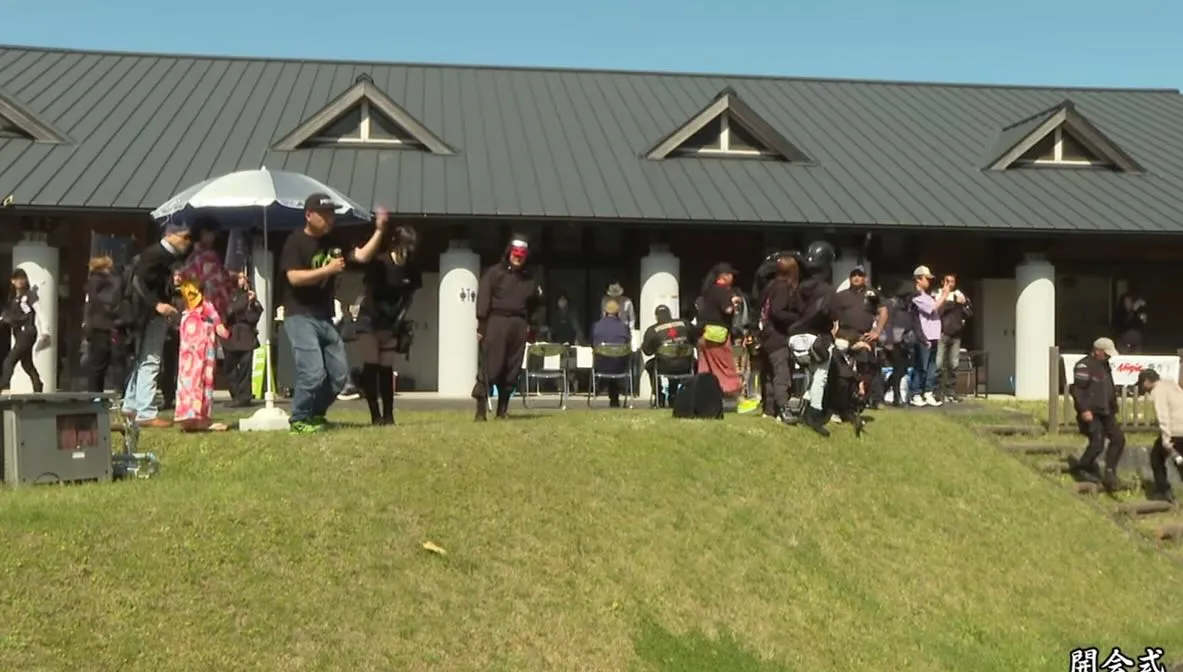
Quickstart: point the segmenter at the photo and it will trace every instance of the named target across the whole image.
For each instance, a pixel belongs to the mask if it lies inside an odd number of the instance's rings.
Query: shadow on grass
[[[680,636],[672,633],[663,627],[651,617],[646,616],[641,619],[634,640],[634,650],[640,661],[634,666],[635,672],[790,672],[791,668],[781,663],[762,659],[756,654],[746,649],[732,633],[724,630],[714,639],[699,631],[692,631]]]

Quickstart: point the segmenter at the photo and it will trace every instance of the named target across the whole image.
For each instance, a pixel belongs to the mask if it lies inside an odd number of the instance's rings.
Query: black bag
[[[722,419],[724,415],[724,399],[721,387],[717,379],[712,374],[699,374],[693,378],[686,380],[676,395],[673,405],[673,417],[683,419]]]

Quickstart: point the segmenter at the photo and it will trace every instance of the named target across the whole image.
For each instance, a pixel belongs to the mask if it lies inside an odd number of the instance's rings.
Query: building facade
[[[0,47],[0,268],[5,251],[57,300],[55,348],[40,354],[45,372],[67,380],[76,357],[85,266],[94,235],[145,242],[154,234],[147,213],[185,187],[215,175],[263,166],[309,174],[365,203],[382,204],[421,232],[428,285],[415,304],[419,334],[404,376],[417,388],[466,395],[475,371],[474,306],[468,292],[514,230],[531,235],[549,295],[566,294],[589,327],[607,283],[619,280],[635,300],[645,328],[657,304],[687,305],[709,266],[723,259],[750,273],[766,251],[825,237],[841,250],[843,265],[866,263],[884,288],[905,280],[918,263],[958,275],[978,307],[970,345],[990,352],[990,389],[1030,397],[1047,393],[1049,345],[1079,349],[1106,330],[1115,295],[1128,288],[1148,299],[1154,318],[1147,348],[1173,352],[1179,330],[1171,287],[1161,279],[1183,260],[1183,101],[1177,90],[1110,90],[896,83],[731,76],[218,58]]]

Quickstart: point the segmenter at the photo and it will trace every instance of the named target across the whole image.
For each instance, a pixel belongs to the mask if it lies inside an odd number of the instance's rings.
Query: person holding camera
[[[278,258],[284,284],[284,332],[290,343],[295,373],[290,426],[294,434],[318,433],[328,426],[324,415],[348,381],[349,367],[342,339],[333,322],[336,279],[345,269],[347,263],[368,264],[380,247],[387,220],[386,211],[378,211],[373,233],[364,245],[346,253],[338,246],[332,233],[335,222],[335,212],[340,206],[325,194],[315,193],[305,200],[305,228],[290,233]]]
[[[1154,484],[1148,499],[1173,503],[1175,499],[1167,474],[1166,464],[1169,458],[1183,479],[1183,457],[1177,448],[1183,441],[1183,390],[1175,380],[1161,379],[1157,371],[1153,369],[1144,369],[1139,373],[1137,384],[1142,392],[1149,395],[1154,405],[1155,413],[1159,428],[1159,434],[1150,450],[1150,460]]]
[[[406,318],[414,293],[422,286],[421,272],[412,265],[417,241],[416,232],[411,227],[398,226],[388,237],[384,235],[379,254],[365,266],[363,278],[363,295],[358,312],[357,345],[363,365],[360,381],[370,412],[372,425],[394,425],[394,367],[397,356],[408,353],[412,336],[411,325]]]

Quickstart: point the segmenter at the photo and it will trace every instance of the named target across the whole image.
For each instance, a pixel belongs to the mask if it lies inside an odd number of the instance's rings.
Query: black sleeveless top
[[[359,311],[359,319],[373,330],[393,330],[397,324],[400,314],[413,294],[422,284],[421,273],[411,264],[400,265],[395,263],[388,252],[384,252],[366,265],[363,277],[364,289],[363,299]]]

